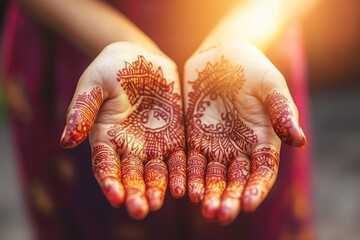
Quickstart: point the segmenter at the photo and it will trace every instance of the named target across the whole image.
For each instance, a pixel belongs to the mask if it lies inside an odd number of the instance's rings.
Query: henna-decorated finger
[[[113,206],[119,206],[123,203],[124,199],[124,188],[121,182],[121,175],[120,160],[118,155],[113,149],[108,146],[104,144],[95,144],[92,149],[92,163],[94,175],[95,176],[105,195],[109,201]]]
[[[247,181],[249,177],[250,169],[250,162],[248,158],[244,157],[240,157],[232,161],[228,169],[228,182],[225,190],[223,194],[220,209],[217,218],[218,222],[222,224],[228,224],[234,220],[240,211],[240,198],[241,196]]]
[[[306,138],[299,124],[296,108],[287,89],[286,88],[286,93],[283,94],[275,91],[269,93],[265,98],[264,103],[269,113],[269,117],[272,125],[275,132],[282,141],[287,144],[293,146],[301,147],[305,146],[306,142]]]
[[[222,163],[216,162],[210,162],[207,167],[205,179],[206,182],[204,198],[201,205],[201,210],[202,214],[206,219],[211,220],[215,218],[218,213],[220,207],[221,199],[222,194],[226,186],[226,167]]]
[[[254,151],[254,152],[251,158],[250,169],[250,176],[247,183],[243,194],[241,198],[242,206],[243,211],[255,211],[262,202],[267,195],[274,183],[277,175],[279,164],[279,156],[278,151],[269,147],[263,147]]]
[[[103,101],[103,92],[100,86],[94,86],[91,90],[83,92],[77,96],[76,100],[73,99],[72,103],[70,105],[67,115],[67,122],[60,141],[61,146],[65,148],[71,148],[76,146],[80,144],[88,135],[93,125],[97,115],[99,109]],[[76,92],[82,91],[78,88]]]
[[[179,198],[183,196],[185,194],[186,188],[186,157],[184,151],[180,150],[171,154],[168,159],[167,163],[169,171],[169,180],[170,190],[172,194],[175,198]]]
[[[143,178],[144,170],[143,162],[139,159],[134,157],[126,157],[122,162],[122,180],[126,193],[126,197],[125,201],[127,210],[130,216],[135,219],[143,219],[147,215],[149,211],[149,207],[148,202],[145,196],[145,183]]]
[[[166,192],[168,174],[167,170],[166,165],[162,159],[157,158],[149,160],[145,166],[145,177],[146,191],[146,195],[148,200],[150,211],[154,211],[158,210],[162,207],[165,195],[165,190]]]
[[[205,191],[205,180],[204,182],[206,163],[206,158],[201,154],[196,151],[192,151],[188,152],[187,166],[188,184],[188,192],[190,200],[193,203],[198,203],[203,199]]]

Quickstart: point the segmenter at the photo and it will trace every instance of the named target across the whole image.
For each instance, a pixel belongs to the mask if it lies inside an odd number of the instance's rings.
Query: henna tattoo
[[[259,149],[255,152],[253,154],[251,161],[251,172],[255,172],[258,168],[262,167],[266,167],[273,171],[273,172],[277,172],[277,171],[279,164],[279,154],[272,149],[270,148],[264,148],[266,147]]]
[[[230,165],[228,171],[228,185],[225,191],[226,191],[227,196],[236,199],[240,197],[243,189],[249,177],[250,170],[249,161],[246,159],[235,159]]]
[[[279,137],[282,141],[288,144],[292,143],[294,138],[293,138],[292,134],[296,127],[296,118],[292,112],[290,103],[286,97],[279,93],[273,92],[266,97],[265,101],[265,105],[267,106],[269,113],[271,122],[274,130]]]
[[[266,196],[270,189],[274,180],[275,180],[277,174],[279,163],[279,154],[274,150],[270,148],[261,148],[256,151],[252,156],[250,170],[251,168],[251,174],[247,184],[246,189],[244,194],[244,198],[246,202],[252,202],[254,205],[254,200],[258,201],[257,204],[259,204],[262,199]]]
[[[188,154],[187,166],[188,184],[189,193],[189,197],[192,202],[196,203],[200,202],[203,198],[205,190],[205,183],[204,179],[206,164],[206,160],[204,156],[199,153],[195,151],[190,151]]]
[[[148,161],[145,167],[145,179],[147,190],[146,194],[148,198],[151,210],[158,210],[162,205],[167,185],[167,180],[168,174],[166,166],[162,159],[153,159]]]
[[[198,77],[194,82],[188,82],[192,85],[193,91],[189,93],[189,106],[186,118],[187,122],[187,131],[189,135],[188,142],[190,149],[195,149],[205,154],[209,161],[216,159],[226,165],[229,162],[241,154],[246,154],[257,141],[257,135],[241,120],[240,115],[234,104],[237,100],[237,95],[245,81],[244,70],[241,66],[235,65],[228,61],[222,56],[220,62],[213,64],[207,63],[205,69],[199,72]]]
[[[94,175],[103,190],[104,193],[108,199],[112,204],[116,206],[120,205],[123,201],[124,197],[124,191],[123,187],[120,182],[121,178],[121,174],[120,161],[118,155],[111,149],[107,146],[102,144],[93,147],[92,156],[92,162]]]
[[[206,183],[205,194],[202,204],[202,212],[204,217],[211,219],[215,217],[219,209],[221,201],[221,196],[226,186],[226,168],[223,164],[214,161],[209,163],[207,167],[206,176],[206,180],[205,178]]]
[[[171,192],[174,197],[181,197],[185,193],[186,185],[186,157],[184,152],[182,151],[177,151],[169,156],[168,164],[168,168],[170,173],[169,181],[170,187]]]
[[[119,159],[117,154],[108,147],[105,145],[101,144],[93,147],[92,157],[93,161],[93,171],[96,178],[100,183],[106,178],[122,179],[121,178],[121,172]]]
[[[126,62],[126,67],[119,71],[118,76],[118,80],[128,96],[131,105],[137,108],[124,120],[122,124],[112,126],[108,131],[110,141],[120,149],[128,149],[128,153],[143,159],[147,158],[149,159],[166,157],[172,152],[179,149],[183,149],[184,145],[183,126],[181,122],[181,116],[180,95],[173,91],[174,82],[167,84],[162,72],[161,66],[156,70],[151,62],[147,62],[143,56],[139,56],[137,61],[130,63]]]
[[[213,194],[214,195],[221,195],[221,194],[225,188],[226,184],[226,167],[222,164],[218,162],[210,162],[208,165],[206,173],[206,191],[210,191],[205,194],[211,198]]]
[[[102,91],[100,87],[96,86],[91,90],[89,94],[85,92],[78,97],[73,108],[74,112],[70,116],[67,123],[65,132],[61,142],[62,146],[66,147],[80,144],[88,135],[96,118],[97,113],[100,106],[103,100]]]
[[[122,175],[122,181],[125,188],[126,189],[133,189],[137,190],[141,192],[145,192],[145,184],[143,179],[144,169],[143,165],[140,159],[136,158],[127,158],[122,161],[122,171],[121,169]]]

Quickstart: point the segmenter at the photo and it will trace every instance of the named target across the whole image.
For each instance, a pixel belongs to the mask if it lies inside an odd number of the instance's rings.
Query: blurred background
[[[313,140],[312,150],[313,160],[313,172],[316,219],[319,239],[329,240],[334,239],[359,239],[360,233],[360,113],[360,0],[327,0],[319,4],[303,22],[305,31],[305,38],[308,66],[312,131],[311,136]],[[0,84],[0,239],[30,239],[31,233],[31,228],[25,214],[17,174],[15,156],[5,110],[4,90]],[[1,25],[6,1],[1,1],[0,6]]]

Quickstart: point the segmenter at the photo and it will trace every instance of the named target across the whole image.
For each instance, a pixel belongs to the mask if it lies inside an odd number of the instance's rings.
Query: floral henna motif
[[[166,157],[174,151],[184,147],[183,127],[181,121],[180,95],[173,91],[173,83],[167,84],[162,72],[161,67],[154,69],[152,62],[147,62],[143,56],[139,56],[138,60],[131,63],[126,62],[126,67],[118,72],[118,80],[128,96],[131,105],[137,108],[124,120],[122,124],[112,126],[108,132],[111,142],[117,146],[121,150],[127,150],[129,154],[135,155],[141,159],[147,159]]]
[[[274,130],[281,140],[287,144],[291,144],[293,140],[292,132],[295,130],[296,122],[296,118],[291,110],[290,103],[283,95],[279,93],[273,92],[266,97],[265,101],[265,105],[267,106],[269,113],[271,122]]]
[[[205,154],[210,161],[216,159],[226,164],[241,154],[247,153],[253,144],[257,142],[257,137],[251,129],[241,120],[240,115],[234,104],[237,100],[237,95],[245,81],[243,68],[232,64],[222,57],[220,62],[214,64],[208,63],[203,71],[199,72],[198,79],[191,83],[193,91],[189,93],[189,107],[187,115],[187,123],[189,138],[188,142],[190,149],[195,149]]]
[[[74,112],[69,117],[65,132],[61,142],[62,146],[66,147],[80,144],[88,135],[96,118],[97,113],[100,106],[103,100],[102,91],[100,87],[96,86],[91,90],[89,94],[85,92],[78,97],[73,108]]]

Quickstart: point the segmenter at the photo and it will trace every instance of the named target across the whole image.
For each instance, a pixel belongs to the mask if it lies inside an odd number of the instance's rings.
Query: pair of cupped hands
[[[227,224],[234,220],[240,211],[254,211],[262,202],[274,183],[278,172],[281,141],[293,146],[302,147],[306,141],[298,121],[298,112],[282,75],[260,50],[247,43],[229,43],[200,52],[190,57],[184,66],[184,74],[181,85],[175,63],[165,55],[151,52],[138,45],[119,41],[108,46],[97,56],[80,77],[74,96],[67,113],[67,122],[61,140],[61,145],[66,148],[77,147],[88,135],[92,151],[92,162],[94,174],[105,196],[113,206],[119,206],[124,203],[130,216],[136,219],[142,219],[151,211],[159,210],[163,203],[167,186],[175,198],[183,197],[187,190],[191,202],[201,204],[201,212],[206,219],[215,220],[222,224]]]

